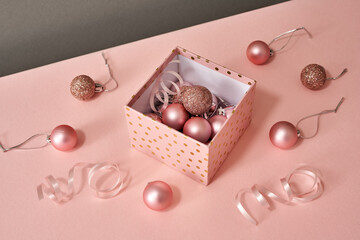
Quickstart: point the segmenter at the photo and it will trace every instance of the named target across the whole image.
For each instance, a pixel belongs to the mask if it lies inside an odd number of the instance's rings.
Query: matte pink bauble
[[[189,116],[188,112],[185,109],[182,104],[177,103],[173,103],[168,106],[162,113],[162,122],[168,126],[177,130],[181,130],[183,127],[186,121],[188,120]]]
[[[149,113],[145,114],[145,115],[151,118],[155,121],[162,123],[161,117],[154,113]]]
[[[166,183],[162,181],[155,181],[148,183],[143,192],[143,199],[146,206],[153,210],[158,211],[159,211],[163,210],[167,208],[171,205],[173,198],[173,193],[171,187]]]
[[[50,139],[51,144],[57,149],[61,151],[67,151],[72,149],[76,146],[77,142],[77,134],[75,130],[70,126],[66,125],[61,125],[59,126],[58,126],[51,132]]]
[[[201,117],[193,117],[186,122],[184,126],[183,131],[184,134],[193,138],[203,143],[207,142],[211,135],[211,126],[208,120],[205,119]]]
[[[213,138],[220,130],[224,124],[227,119],[227,117],[223,115],[215,115],[209,119],[209,122],[211,126],[212,131],[211,134],[211,138]]]
[[[298,133],[296,128],[292,123],[285,121],[281,121],[276,123],[275,123],[270,130],[269,135],[272,144],[282,149],[288,149],[295,145],[298,139]]]
[[[247,49],[247,58],[253,63],[259,65],[264,64],[270,58],[270,54],[271,52],[269,46],[264,42],[259,40],[251,43],[250,44]]]

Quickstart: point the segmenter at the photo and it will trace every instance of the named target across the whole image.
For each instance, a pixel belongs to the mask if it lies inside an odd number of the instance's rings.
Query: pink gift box
[[[136,93],[125,107],[125,111],[131,145],[134,148],[162,162],[172,168],[207,186],[238,140],[243,134],[249,125],[251,121],[256,81],[253,80],[182,48],[176,47],[166,59],[162,65],[157,69],[141,89]],[[218,134],[207,144],[202,143],[183,134],[183,133],[171,128],[148,117],[144,114],[152,112],[149,101],[152,88],[159,75],[168,71],[174,71],[181,75],[184,80],[195,85],[201,85],[206,87],[214,94],[219,97],[236,106]],[[163,77],[167,79],[176,81],[176,78],[170,74],[164,74]],[[177,60],[176,64],[170,62]]]

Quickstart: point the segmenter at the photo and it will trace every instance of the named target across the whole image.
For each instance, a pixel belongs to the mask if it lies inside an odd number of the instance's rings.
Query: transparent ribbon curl
[[[44,178],[49,183],[49,187],[43,183],[37,186],[37,191],[38,199],[41,200],[46,196],[56,204],[61,204],[67,202],[72,199],[74,195],[76,195],[74,184],[74,180],[75,168],[89,169],[87,175],[88,185],[92,192],[96,197],[105,199],[110,198],[115,196],[124,188],[127,176],[127,174],[122,174],[121,170],[117,164],[112,162],[103,162],[94,164],[90,163],[77,163],[69,170],[67,184],[67,192],[61,190],[59,182],[54,176],[50,175]],[[118,176],[114,184],[110,187],[103,189],[95,185],[96,181],[94,176],[101,172],[105,171],[107,170],[111,170],[116,172]],[[106,175],[105,172],[102,176]]]
[[[251,187],[251,189],[243,189],[238,192],[235,197],[236,205],[241,214],[250,222],[256,225],[258,224],[257,220],[254,218],[246,208],[244,204],[243,197],[245,193],[252,193],[260,204],[267,209],[271,209],[270,199],[277,201],[283,204],[291,205],[295,205],[312,201],[316,199],[322,195],[324,189],[322,180],[321,179],[318,170],[308,166],[302,166],[297,168],[284,178],[280,179],[281,185],[287,196],[287,198],[282,198],[277,195],[264,187],[256,184]],[[313,183],[309,190],[305,191],[298,191],[292,188],[290,184],[291,178],[296,175],[304,175],[310,177],[313,181]]]
[[[175,95],[180,94],[180,88],[182,85],[183,86],[184,81],[180,74],[174,71],[165,71],[167,72],[162,72],[158,77],[152,89],[150,97],[150,105],[151,109],[155,112],[160,112],[164,111],[169,104],[170,100],[169,95]],[[178,79],[180,87],[178,85],[174,82],[170,80],[167,80],[162,77],[167,74],[172,75],[176,77]],[[161,108],[157,109],[155,105],[155,99],[159,100],[162,104]],[[176,92],[173,91],[167,87],[165,83],[169,83],[176,88]],[[181,62],[178,60],[174,60],[169,63],[170,64],[175,63],[179,64]]]

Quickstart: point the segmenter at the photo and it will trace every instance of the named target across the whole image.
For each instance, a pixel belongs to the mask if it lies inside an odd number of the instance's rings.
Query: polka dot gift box
[[[162,162],[172,168],[207,186],[238,140],[243,134],[249,125],[251,121],[256,82],[240,74],[208,60],[185,49],[177,47],[172,52],[166,59],[162,65],[156,70],[146,83],[132,98],[125,107],[125,113],[128,127],[131,146],[136,149]],[[174,74],[162,74],[169,71],[174,72],[180,75],[184,81],[188,82],[194,85],[200,85],[207,88],[218,97],[235,106],[232,112],[220,130],[209,142],[205,143],[200,142],[184,134],[180,131],[173,129],[162,123],[153,119],[145,114],[151,113],[150,97],[160,77],[167,78],[167,80],[176,82],[177,80]],[[168,81],[166,86],[170,89],[171,85]]]

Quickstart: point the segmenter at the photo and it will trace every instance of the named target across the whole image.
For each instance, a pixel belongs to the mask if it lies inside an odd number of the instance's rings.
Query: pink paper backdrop
[[[119,81],[119,89],[109,94],[103,94],[89,102],[79,102],[70,95],[69,84],[73,77],[80,74],[88,74],[98,81],[107,81],[107,70],[99,53],[91,54],[5,77],[0,78],[0,140],[6,146],[15,144],[36,132],[50,132],[56,125],[69,124],[80,131],[80,147],[72,152],[60,152],[49,146],[41,150],[0,153],[0,239],[211,239],[360,239],[360,210],[359,206],[360,132],[358,124],[360,120],[360,75],[358,70],[360,63],[359,1],[317,1],[303,0],[289,2],[177,31],[105,50],[115,76]],[[252,123],[222,166],[209,186],[205,187],[149,157],[130,148],[127,132],[123,107],[134,92],[144,83],[173,47],[182,46],[258,81]],[[322,197],[307,205],[290,207],[275,203],[274,211],[260,210],[262,218],[260,225],[256,227],[247,222],[236,209],[233,199],[238,189],[257,183],[279,192],[279,179],[300,163],[307,163],[322,170],[325,184],[325,191]],[[36,186],[50,173],[58,177],[65,177],[69,168],[76,162],[97,162],[106,160],[116,161],[130,171],[131,181],[127,189],[117,197],[109,200],[100,200],[92,196],[87,187],[70,202],[58,207],[48,200],[37,201]],[[303,116],[334,107],[343,95],[346,99],[337,114],[322,116],[319,133],[314,139],[302,141],[293,149],[285,151],[273,147],[268,138],[268,132],[273,123],[280,120],[287,120],[295,123]],[[275,36],[283,32],[303,25],[314,35],[312,40],[299,31],[285,50],[277,54],[271,62],[263,66],[257,66],[250,63],[245,56],[246,47],[251,41],[259,39],[269,42]],[[154,180],[164,180],[174,187],[175,203],[169,210],[159,213],[146,208],[142,201],[142,192],[147,182]],[[303,87],[299,80],[300,70],[309,63],[323,64],[330,76],[336,76],[345,66],[350,70],[342,79],[327,83],[324,89],[314,92]],[[315,121],[309,121],[302,126],[307,131],[313,130]]]

